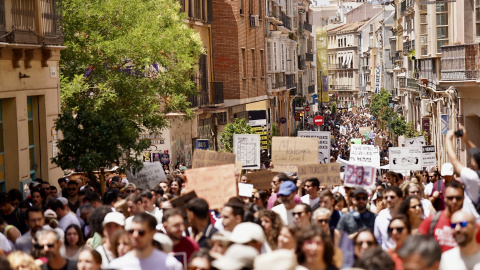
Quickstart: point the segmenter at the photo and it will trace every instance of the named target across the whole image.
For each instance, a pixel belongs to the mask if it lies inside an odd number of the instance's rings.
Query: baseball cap
[[[125,217],[122,213],[118,212],[109,212],[105,217],[103,223],[102,221],[102,226],[104,226],[109,223],[115,223],[121,226],[125,226]]]
[[[250,242],[255,241],[259,242],[263,244],[266,240],[264,232],[261,226],[257,224],[250,222],[244,222],[235,226],[230,237],[230,241],[234,243],[241,244],[245,244]]]
[[[289,180],[282,182],[279,189],[278,195],[288,196],[293,192],[297,191],[297,188],[295,184],[291,181],[287,181]]]
[[[56,213],[52,210],[51,209],[47,209],[44,213],[44,217],[47,218],[57,218],[57,217]]]
[[[480,149],[478,148],[470,148],[469,151],[470,155],[473,157],[479,167],[480,165]]]
[[[62,202],[63,205],[67,205],[68,204],[68,200],[64,197],[60,197],[58,198],[57,199],[57,200]]]
[[[296,256],[293,251],[284,249],[280,249],[272,252],[263,254],[256,257],[254,263],[254,269],[266,269],[287,270],[295,270],[297,265],[297,261]]]
[[[359,187],[355,188],[353,192],[353,196],[356,196],[360,194],[364,194],[368,196],[368,192],[363,188],[362,188]]]
[[[172,240],[166,235],[158,232],[154,234],[153,240],[156,241],[161,244],[162,247],[164,252],[168,253],[172,251],[174,245]]]
[[[454,172],[454,168],[452,164],[450,163],[444,163],[442,166],[441,171],[441,175],[444,176],[453,176]]]
[[[132,183],[128,183],[125,187],[125,189],[128,188],[132,188],[136,189],[136,185]]]
[[[248,269],[253,269],[254,259],[260,253],[256,249],[250,246],[243,245],[239,244],[233,244],[228,248],[223,256],[216,260],[212,261],[212,266],[218,269],[225,270],[240,270],[245,268]]]

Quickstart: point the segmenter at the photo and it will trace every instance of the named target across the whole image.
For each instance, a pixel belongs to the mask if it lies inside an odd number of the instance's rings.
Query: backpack
[[[434,229],[436,225],[437,224],[441,214],[444,211],[440,211],[436,212],[431,221],[428,232],[428,235],[433,236],[434,236]]]

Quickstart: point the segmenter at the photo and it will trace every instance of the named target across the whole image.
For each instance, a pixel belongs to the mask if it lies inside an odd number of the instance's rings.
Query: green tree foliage
[[[225,127],[224,131],[221,133],[220,140],[222,147],[221,151],[228,152],[233,152],[233,135],[236,134],[253,134],[255,133],[249,125],[247,124],[246,119],[235,119],[235,123],[228,123]]]
[[[169,112],[183,112],[186,118],[192,115],[192,110],[188,108],[186,97],[195,93],[196,89],[190,78],[195,69],[197,60],[203,52],[203,47],[200,37],[184,23],[185,14],[179,12],[180,8],[179,2],[175,0],[63,0],[62,4],[66,48],[61,55],[61,85],[62,113],[57,120],[56,127],[64,137],[59,143],[60,154],[52,161],[62,168],[75,168],[90,172],[104,166],[110,166],[113,162],[124,161],[127,166],[141,164],[135,157],[150,146],[149,140],[138,140],[141,131],[158,132],[168,125],[165,115]]]
[[[380,93],[375,93],[372,99],[372,103],[370,105],[370,109],[371,113],[374,117],[379,118],[380,111],[384,109],[389,107],[389,99],[391,95],[388,90],[382,88]]]
[[[334,115],[336,114],[337,108],[337,104],[334,102],[332,102],[331,107],[331,114]]]

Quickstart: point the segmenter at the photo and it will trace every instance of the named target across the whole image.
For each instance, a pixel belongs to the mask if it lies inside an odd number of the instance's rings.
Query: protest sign
[[[271,171],[284,172],[297,172],[297,166],[302,165],[310,164],[318,162],[318,152],[319,138],[284,137],[278,137],[276,136],[272,138],[272,161],[274,165],[274,169]]]
[[[431,145],[432,146],[423,146],[422,149],[423,158],[422,159],[422,167],[433,167],[437,165],[436,161],[436,157],[435,146]]]
[[[186,187],[188,191],[195,191],[198,197],[205,199],[208,203],[210,209],[218,209],[222,208],[229,198],[237,196],[237,182],[235,176],[235,164],[226,164],[228,165],[223,165],[208,167],[186,170],[185,173],[187,178]]]
[[[380,158],[379,151],[378,147],[370,145],[352,144],[351,146],[350,153],[350,157],[349,161],[356,164],[360,165],[377,167],[380,166]]]
[[[135,184],[137,188],[146,189],[153,189],[158,186],[159,182],[162,180],[166,180],[166,176],[160,162],[144,162],[141,170],[137,172],[133,171],[126,170],[127,178],[130,182]]]
[[[344,184],[347,186],[373,187],[375,186],[376,172],[375,168],[368,166],[363,166],[350,164],[346,166],[346,170],[344,176]]]
[[[253,194],[253,186],[252,184],[242,183],[238,183],[239,196],[251,198]]]
[[[314,164],[304,165],[298,166],[298,179],[304,181],[309,178],[318,178],[321,185],[340,185],[342,184],[340,176],[340,164],[336,163],[328,163],[326,164]]]
[[[189,222],[187,217],[186,208],[185,206],[187,202],[194,198],[197,198],[195,191],[191,191],[183,195],[172,199],[170,202],[172,204],[172,208],[175,208],[180,209],[184,218],[184,223],[186,226],[190,226]]]
[[[374,145],[378,147],[383,147],[384,143],[385,145],[386,140],[387,139],[383,138],[377,136],[374,141]]]
[[[261,190],[269,189],[272,187],[271,185],[273,177],[275,173],[269,170],[264,170],[256,172],[246,174],[248,183],[253,184],[254,188]]]
[[[346,135],[347,131],[346,127],[344,126],[340,126],[340,132],[342,135]]]
[[[319,139],[318,156],[318,163],[328,163],[330,162],[329,157],[330,159],[330,150],[331,142],[330,144],[331,138],[331,133],[327,131],[298,131],[298,137],[318,138]]]
[[[236,154],[236,160],[242,163],[242,169],[260,169],[261,162],[260,159],[260,150],[261,152],[260,143],[260,134],[233,134],[233,153]]]
[[[359,130],[359,134],[360,132],[361,136],[365,136],[366,133],[370,133],[371,129],[371,127],[360,127]]]
[[[354,144],[359,144],[360,145],[361,144],[361,140],[363,139],[360,138],[354,138],[353,140],[352,138],[350,142],[352,146]]]
[[[214,166],[228,164],[235,164],[235,154],[212,151],[208,150],[204,150],[196,149],[193,154],[192,169],[198,168]]]
[[[390,170],[422,170],[422,148],[418,148],[396,147],[389,147],[389,160]]]
[[[405,147],[422,147],[426,145],[425,140],[426,139],[422,136],[418,136],[420,137],[410,138],[405,139],[404,144],[405,142]]]

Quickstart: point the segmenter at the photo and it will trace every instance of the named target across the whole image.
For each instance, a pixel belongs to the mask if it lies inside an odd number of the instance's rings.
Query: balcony
[[[295,75],[293,74],[289,74],[291,75],[286,75],[286,88],[289,89],[296,88]]]
[[[299,54],[298,59],[298,69],[300,70],[304,70],[305,68],[305,59],[301,56]]]
[[[308,86],[308,94],[312,94],[315,93],[315,85],[312,85]]]
[[[330,89],[334,91],[352,91],[352,85],[330,85]]]
[[[305,61],[312,62],[314,61],[314,54],[308,53],[306,53],[305,56]]]
[[[284,87],[286,86],[286,82],[284,81],[275,81],[277,82],[272,82],[272,89],[276,89],[279,88]]]
[[[213,95],[209,95],[209,91],[200,90],[198,94],[189,97],[188,100],[191,104],[191,108],[200,107],[198,108],[209,107],[215,107],[224,103],[223,88],[223,82],[211,82],[207,84],[211,94]]]
[[[312,25],[305,22],[303,22],[302,25],[303,30],[307,31],[311,33],[313,32],[312,27]]]
[[[353,62],[351,65],[337,64],[332,64],[328,65],[329,70],[342,69],[353,69]]]
[[[408,14],[406,15],[410,14],[411,11],[413,11],[414,3],[416,1],[412,0],[403,0],[401,3],[401,13],[404,13],[408,11]]]
[[[446,46],[442,46],[441,69],[441,81],[474,81],[480,79],[480,44],[467,44]]]
[[[408,52],[408,51],[415,50],[415,40],[411,40],[411,41],[404,42],[403,45],[403,52],[405,56]]]
[[[416,79],[410,78],[398,78],[399,84],[399,88],[410,89],[418,89],[418,84]]]
[[[289,30],[291,31],[292,30],[291,23],[291,18],[284,13],[282,11],[281,15],[281,19],[283,26],[284,27]]]

